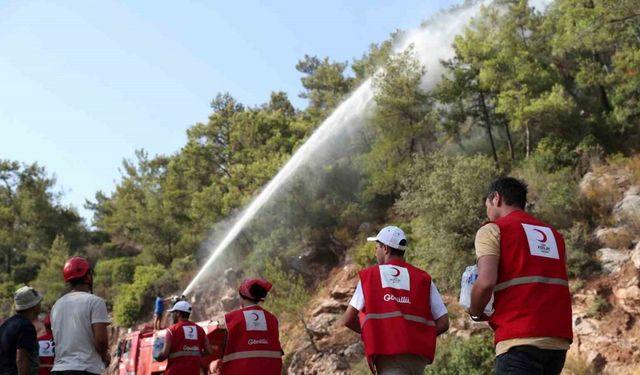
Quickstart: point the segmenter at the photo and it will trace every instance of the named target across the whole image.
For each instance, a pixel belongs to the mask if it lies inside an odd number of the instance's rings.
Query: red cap
[[[252,300],[257,301],[261,300],[264,298],[259,298],[251,294],[250,290],[254,285],[258,285],[263,288],[268,292],[273,288],[271,283],[263,279],[255,278],[245,279],[241,284],[239,290],[239,294],[244,297]]]
[[[65,283],[73,279],[81,278],[85,276],[90,272],[91,268],[90,264],[86,259],[82,257],[75,256],[68,259],[64,266],[63,273]]]

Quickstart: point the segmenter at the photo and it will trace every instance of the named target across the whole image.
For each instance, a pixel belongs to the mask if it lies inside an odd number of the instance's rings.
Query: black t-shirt
[[[0,327],[0,375],[13,375],[17,374],[16,355],[18,349],[25,349],[30,353],[30,357],[37,354],[38,343],[37,339],[36,330],[33,324],[26,318],[20,314],[16,314],[4,322]]]

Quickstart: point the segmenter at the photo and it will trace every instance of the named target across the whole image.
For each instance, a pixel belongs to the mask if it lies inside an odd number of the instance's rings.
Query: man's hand
[[[17,349],[16,354],[16,365],[19,375],[28,375],[31,373],[31,369],[29,357],[29,352],[25,349]]]
[[[108,330],[107,331],[108,323],[92,323],[92,328],[94,339],[95,350],[100,356],[102,360],[107,368],[111,360],[111,357],[108,351],[109,347]]]
[[[479,258],[477,262],[478,268],[478,278],[474,284],[471,293],[471,301],[468,313],[477,321],[488,320],[488,317],[484,314],[484,310],[491,298],[497,279],[499,260],[497,256],[491,255],[487,255]]]
[[[353,307],[354,306],[348,305],[347,309],[341,318],[336,324],[340,326],[345,326],[353,331],[357,333],[361,333],[361,329],[358,317],[358,310]]]
[[[102,360],[105,366],[105,368],[108,368],[111,362],[111,357],[109,353],[106,353],[106,356],[104,356],[103,355]]]
[[[484,321],[488,321],[490,318],[483,312],[482,312],[479,314],[473,314],[470,310],[466,310],[466,311],[470,316],[470,318],[474,321],[479,322]]]

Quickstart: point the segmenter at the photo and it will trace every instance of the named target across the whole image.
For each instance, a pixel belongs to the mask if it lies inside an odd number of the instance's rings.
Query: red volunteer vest
[[[431,278],[428,273],[403,261],[391,260],[385,264],[373,266],[359,272],[366,307],[360,313],[360,321],[366,356],[371,358],[376,355],[412,354],[419,355],[433,361],[436,344],[436,330],[430,304]]]
[[[282,371],[282,351],[279,340],[278,321],[275,316],[260,306],[254,305],[233,311],[225,315],[225,321],[227,332],[227,339],[222,360],[221,375],[251,374],[270,375],[280,375]]]
[[[563,237],[553,228],[522,211],[516,211],[495,221],[500,229],[500,256],[497,283],[494,289],[494,312],[489,323],[495,331],[495,342],[516,338],[535,337],[559,337],[572,341],[572,318],[571,301],[566,270],[565,247]]]
[[[52,333],[48,330],[46,333],[38,337],[39,347],[39,359],[40,363],[39,370],[39,375],[49,375],[53,366],[54,362],[54,346]]]
[[[171,348],[165,373],[167,375],[200,375],[201,363],[200,359],[205,345],[206,335],[203,328],[188,320],[186,321],[181,321],[167,328],[167,334],[166,339],[171,339]]]

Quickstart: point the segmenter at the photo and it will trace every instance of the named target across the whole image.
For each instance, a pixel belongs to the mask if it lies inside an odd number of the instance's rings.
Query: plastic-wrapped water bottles
[[[154,340],[153,346],[153,350],[152,355],[154,359],[159,355],[163,348],[164,344],[164,339],[166,338],[159,336],[157,336]]]
[[[462,275],[461,282],[461,288],[459,300],[459,305],[465,309],[469,309],[471,302],[471,290],[473,285],[476,281],[478,277],[478,270],[477,265],[471,265],[466,268]],[[487,316],[491,316],[494,312],[493,307],[493,294],[489,302],[486,306],[484,312]]]

